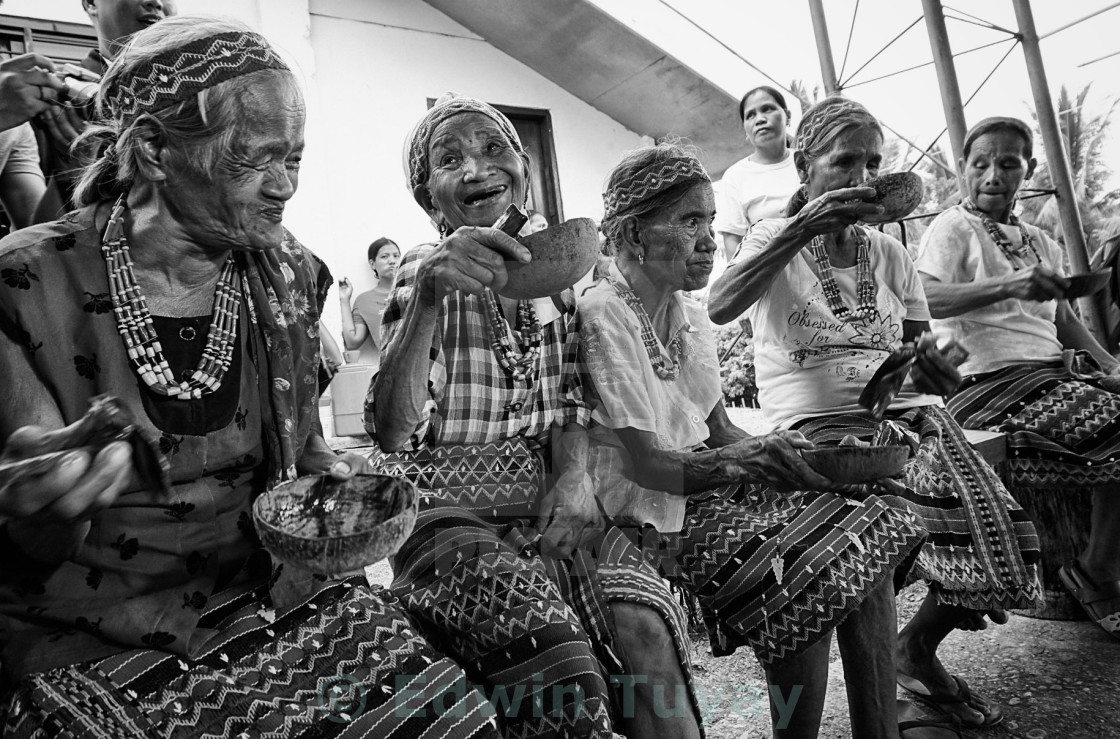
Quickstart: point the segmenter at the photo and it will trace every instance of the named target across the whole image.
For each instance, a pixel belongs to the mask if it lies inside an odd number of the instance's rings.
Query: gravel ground
[[[1004,707],[1004,723],[990,729],[964,732],[965,739],[1110,739],[1120,737],[1120,644],[1086,621],[1068,622],[1031,619],[1013,614],[1005,626],[991,626],[983,632],[953,632],[939,652],[949,670],[966,678],[973,689]],[[711,658],[705,642],[695,639],[696,683],[712,688],[741,685],[762,686],[765,680],[752,654],[737,654],[724,658]],[[769,717],[757,709],[749,715],[727,700],[712,705],[705,714],[708,739],[761,739],[770,737]],[[829,690],[820,737],[824,739],[843,739],[850,736],[842,668],[834,641],[830,669]],[[900,626],[915,612],[924,594],[924,587],[915,586],[902,593],[898,600]]]

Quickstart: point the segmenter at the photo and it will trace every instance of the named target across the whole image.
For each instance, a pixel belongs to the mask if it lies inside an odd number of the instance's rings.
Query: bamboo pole
[[[1017,21],[1036,109],[1036,113],[1056,194],[1067,254],[1074,273],[1085,273],[1090,267],[1084,231],[1074,191],[1072,172],[1051,96],[1029,0],[1012,0]],[[1106,333],[1098,300],[1091,296],[1080,299],[1082,317],[1098,339],[1102,341]]]
[[[810,10],[824,87],[827,94],[838,94],[840,90],[826,22],[825,13],[822,0],[809,0]]]
[[[935,67],[940,89],[941,98],[952,151],[952,158],[960,192],[965,194],[965,187],[962,174],[956,164],[963,156],[964,140],[967,129],[956,71],[942,7],[941,0],[922,0],[925,19]]]

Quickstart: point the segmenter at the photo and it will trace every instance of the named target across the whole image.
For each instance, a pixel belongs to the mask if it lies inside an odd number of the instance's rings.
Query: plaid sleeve
[[[556,423],[563,426],[573,422],[587,428],[591,426],[592,406],[587,390],[591,387],[588,371],[580,349],[580,339],[581,319],[575,304],[574,295],[569,291],[564,294],[566,312],[564,317],[566,332],[563,348],[563,374],[560,389],[560,400],[556,415]]]
[[[431,247],[421,246],[409,250],[398,267],[393,289],[390,295],[382,318],[381,329],[382,347],[388,347],[394,342],[398,333],[404,329],[403,319],[408,305],[414,294],[417,271],[421,260],[431,251]],[[425,403],[421,416],[409,440],[409,448],[416,451],[428,445],[432,422],[443,396],[446,385],[447,375],[442,347],[444,307],[440,314],[429,351],[428,399]],[[371,382],[364,404],[363,423],[367,432],[376,442],[377,436],[374,420],[376,400],[373,390],[375,383]]]

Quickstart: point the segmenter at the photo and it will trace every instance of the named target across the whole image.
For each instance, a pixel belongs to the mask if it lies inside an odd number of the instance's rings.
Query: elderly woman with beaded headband
[[[692,149],[672,142],[632,151],[608,177],[602,229],[616,258],[606,275],[579,299],[580,335],[596,423],[590,431],[589,472],[602,507],[616,525],[641,528],[651,558],[660,563],[663,572],[698,596],[707,614],[714,653],[748,643],[783,696],[802,686],[792,716],[778,700],[772,704],[776,736],[814,736],[819,727],[826,692],[830,635],[837,626],[846,668],[871,678],[848,683],[854,736],[887,736],[896,730],[893,652],[889,640],[895,626],[891,573],[924,538],[910,516],[863,492],[847,498],[833,493],[801,492],[835,487],[800,458],[797,450],[813,446],[799,433],[782,431],[756,439],[731,424],[723,406],[714,337],[704,307],[685,293],[706,286],[717,246],[711,225],[715,212],[712,184]]]
[[[966,379],[948,404],[948,410],[964,427],[997,430],[1008,434],[1010,454],[999,470],[1018,500],[1081,493],[1092,497],[1092,515],[1086,546],[1069,562],[1043,562],[1047,583],[1055,572],[1095,623],[1120,640],[1120,451],[1120,413],[1120,363],[1087,331],[1070,306],[1064,252],[1046,233],[1020,220],[1013,211],[1017,192],[1034,171],[1031,128],[1016,118],[996,117],[981,121],[967,133],[960,167],[965,179],[967,200],[941,214],[923,236],[917,266],[928,296],[934,327],[962,337],[972,354],[960,368]]]
[[[441,242],[406,252],[383,320],[384,354],[367,398],[366,427],[384,452],[371,460],[391,473],[407,475],[431,492],[422,505],[415,531],[396,556],[394,590],[418,620],[444,632],[442,644],[464,664],[478,666],[471,676],[489,692],[539,688],[544,674],[544,710],[515,706],[500,718],[503,726],[517,736],[609,736],[607,677],[632,681],[613,716],[629,736],[699,736],[698,713],[688,689],[688,646],[681,609],[659,576],[618,529],[604,526],[586,477],[586,429],[591,417],[575,367],[578,352],[570,325],[575,311],[572,291],[539,300],[514,301],[498,295],[506,279],[506,260],[528,260],[528,250],[492,225],[509,206],[526,202],[529,160],[508,118],[491,106],[469,97],[446,97],[429,110],[406,141],[405,158],[409,188],[440,231]],[[585,696],[580,704],[556,704],[557,687],[578,686]]]
[[[315,699],[332,676],[348,691],[361,690],[362,720],[383,736],[417,736],[391,696],[400,674],[441,682],[464,674],[413,632],[408,616],[371,593],[363,581],[298,581],[279,571],[276,580],[251,524],[250,504],[267,485],[310,472],[349,477],[365,464],[359,455],[337,458],[324,443],[317,420],[318,319],[330,273],[280,225],[285,205],[296,189],[303,146],[304,104],[292,74],[264,39],[234,22],[171,18],[134,36],[103,79],[104,125],[91,134],[103,153],[81,180],[81,207],[56,223],[25,229],[0,242],[0,371],[5,379],[0,424],[6,463],[58,450],[35,474],[0,473],[0,633],[3,647],[5,736],[241,736],[261,729],[289,736],[333,736],[353,728],[341,714],[359,704]],[[170,481],[142,472],[140,447],[117,441],[100,449],[73,448],[90,400],[100,395],[167,456]],[[447,714],[419,696],[411,704],[456,737],[494,736],[472,690]]]
[[[788,218],[763,221],[747,236],[736,260],[712,288],[710,313],[718,323],[747,309],[756,329],[756,359],[761,403],[766,419],[775,427],[798,430],[820,444],[854,441],[909,444],[914,451],[901,480],[875,484],[883,499],[914,514],[930,535],[908,577],[929,582],[925,604],[898,637],[898,682],[971,726],[989,726],[1001,719],[1000,709],[969,690],[963,679],[950,675],[935,656],[938,644],[954,627],[981,628],[985,611],[1002,620],[1004,608],[1028,606],[1039,597],[1035,530],[994,472],[966,442],[959,427],[944,410],[939,396],[952,390],[960,378],[927,332],[930,315],[917,271],[898,241],[856,222],[882,208],[868,201],[876,192],[863,182],[879,173],[884,138],[878,122],[861,104],[834,96],[808,110],[797,130],[794,157],[803,186],[790,202]],[[868,413],[858,402],[862,390],[885,362],[905,364],[906,357],[916,358],[911,374],[892,401]]]

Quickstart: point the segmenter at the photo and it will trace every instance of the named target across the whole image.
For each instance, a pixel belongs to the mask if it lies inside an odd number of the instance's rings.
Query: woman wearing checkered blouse
[[[404,256],[384,318],[385,352],[367,399],[366,426],[384,452],[370,460],[390,473],[407,475],[426,491],[415,530],[394,559],[394,593],[418,621],[446,636],[440,643],[488,693],[543,685],[544,708],[500,716],[503,728],[520,736],[610,736],[612,723],[631,736],[700,736],[699,713],[691,689],[688,645],[682,610],[657,573],[618,529],[603,526],[582,465],[590,416],[574,366],[578,353],[569,325],[574,315],[573,293],[517,303],[495,295],[506,279],[504,260],[527,259],[527,249],[491,226],[510,204],[524,204],[528,185],[528,158],[508,119],[489,105],[469,98],[451,97],[440,100],[417,125],[405,146],[407,173],[412,194],[441,230],[440,243],[412,249]],[[554,688],[572,685],[582,689],[582,701],[556,703]]]

